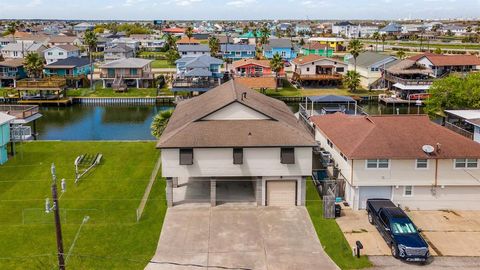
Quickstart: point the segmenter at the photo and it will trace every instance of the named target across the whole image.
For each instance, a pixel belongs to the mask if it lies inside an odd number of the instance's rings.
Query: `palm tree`
[[[346,75],[344,76],[343,81],[344,86],[349,89],[350,92],[354,93],[360,84],[360,75],[358,72],[354,71],[348,71]]]
[[[258,32],[257,28],[254,28],[252,31],[252,33],[255,39],[255,46],[257,46],[258,42],[258,34],[257,30]]]
[[[385,51],[385,42],[387,38],[387,33],[386,35],[385,33],[381,35],[382,45],[382,51]]]
[[[11,34],[13,38],[14,43],[15,41],[15,33],[16,33],[19,26],[17,22],[13,21],[11,22],[7,25],[7,29],[5,33],[7,35]]]
[[[270,30],[267,25],[263,25],[261,29],[260,30],[261,37],[260,42],[263,45],[267,43],[270,35]]]
[[[406,54],[403,50],[401,50],[396,53],[396,54],[399,59],[402,60],[405,58]]]
[[[249,32],[249,26],[247,25],[245,25],[242,31],[242,34],[245,34]]]
[[[211,56],[216,56],[218,53],[220,49],[219,42],[218,38],[214,36],[211,36],[209,39],[209,45],[211,53]]]
[[[40,78],[44,67],[44,64],[43,59],[38,53],[34,52],[29,52],[26,56],[24,62],[24,67],[27,72],[28,76],[35,79]]]
[[[176,45],[177,38],[169,33],[168,32],[165,36],[166,43],[168,47],[167,49],[169,50],[170,49],[174,49]]]
[[[275,53],[273,57],[270,61],[270,66],[271,70],[275,73],[276,83],[276,88],[277,90],[278,81],[278,77],[279,73],[284,67],[284,62],[280,54],[276,53]]]
[[[185,35],[188,37],[189,41],[190,41],[190,40],[193,36],[193,28],[192,26],[188,26],[185,31]]]
[[[166,56],[167,60],[171,65],[175,64],[175,61],[180,58],[180,56],[178,52],[175,48],[171,48],[167,51]]]
[[[173,112],[172,110],[166,110],[168,111],[163,111],[156,115],[153,119],[151,126],[151,133],[154,137],[159,138],[162,134],[166,127],[170,119]]]
[[[360,40],[356,39],[354,39],[350,41],[348,45],[349,51],[349,53],[353,56],[354,60],[354,69],[356,73],[357,65],[357,59],[360,53],[363,52],[363,44]]]
[[[98,40],[95,32],[89,30],[85,32],[84,39],[84,44],[87,46],[90,63],[90,88],[93,90],[94,83],[93,78],[94,69],[93,64],[93,59],[92,54],[94,49],[96,48]]]
[[[434,50],[434,54],[440,54],[438,55],[442,54],[442,49],[439,47],[438,47]]]
[[[375,43],[375,51],[378,52],[378,42],[380,38],[380,36],[379,32],[374,32],[372,36],[375,41],[376,45]]]

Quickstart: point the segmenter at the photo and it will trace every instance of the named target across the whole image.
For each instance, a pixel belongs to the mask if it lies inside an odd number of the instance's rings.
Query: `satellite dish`
[[[429,145],[423,145],[422,148],[423,151],[428,154],[432,154],[435,150],[435,148],[433,146]]]

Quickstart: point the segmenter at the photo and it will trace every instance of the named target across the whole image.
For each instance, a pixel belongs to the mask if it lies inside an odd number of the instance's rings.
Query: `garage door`
[[[360,187],[359,197],[360,203],[359,201],[360,209],[365,209],[366,207],[366,203],[367,199],[374,198],[380,198],[391,199],[391,193],[392,189],[391,186],[387,186],[383,187]]]
[[[267,206],[296,206],[296,181],[267,181]]]

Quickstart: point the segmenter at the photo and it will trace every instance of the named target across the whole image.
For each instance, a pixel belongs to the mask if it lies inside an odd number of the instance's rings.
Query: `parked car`
[[[417,228],[403,210],[396,206],[389,199],[367,199],[367,207],[368,219],[371,224],[375,225],[382,236],[390,247],[391,251],[393,257],[407,261],[411,261],[426,262],[430,255],[428,245],[420,234],[421,230]]]

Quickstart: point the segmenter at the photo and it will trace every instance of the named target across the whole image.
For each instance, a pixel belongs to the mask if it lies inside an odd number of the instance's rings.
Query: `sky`
[[[480,0],[324,0],[165,0],[0,0],[0,19],[48,19],[121,20],[199,20],[212,19],[225,20],[274,19],[403,19],[409,18],[418,19],[467,18],[480,17]]]

